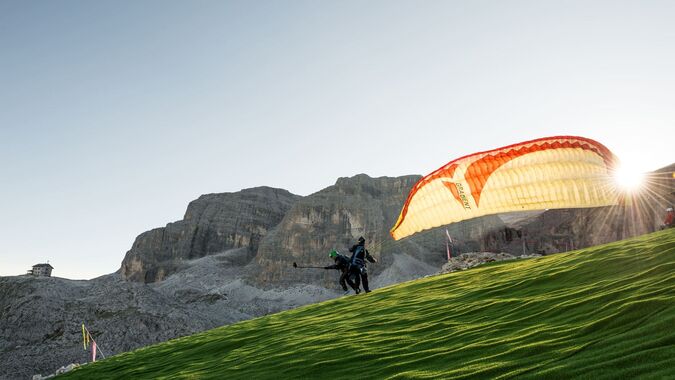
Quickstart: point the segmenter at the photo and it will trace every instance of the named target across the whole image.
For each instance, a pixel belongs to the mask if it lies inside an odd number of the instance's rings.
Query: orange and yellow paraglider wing
[[[422,178],[412,189],[391,233],[396,240],[420,231],[442,225],[481,216],[504,212],[553,208],[580,207],[592,207],[616,204],[618,195],[612,185],[611,174],[614,163],[614,155],[600,143],[582,137],[562,136],[529,141],[486,152],[475,153],[452,161],[434,172]]]

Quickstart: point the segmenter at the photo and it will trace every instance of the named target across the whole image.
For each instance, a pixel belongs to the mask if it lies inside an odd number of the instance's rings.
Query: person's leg
[[[343,271],[339,279],[339,282],[344,292],[348,291],[348,288],[346,283],[347,277],[345,271],[344,273]]]
[[[357,295],[359,292],[358,284],[357,286],[351,279],[349,275],[349,272],[345,271],[342,276],[341,279],[345,279],[342,281],[346,281],[349,285],[354,291]],[[345,285],[344,289],[346,293],[348,291]]]
[[[361,279],[365,293],[369,293],[370,291],[368,283],[368,277],[366,272],[365,272],[361,274]]]
[[[359,293],[360,281],[360,277],[358,271],[350,270],[348,276],[347,282],[350,284],[357,294]]]

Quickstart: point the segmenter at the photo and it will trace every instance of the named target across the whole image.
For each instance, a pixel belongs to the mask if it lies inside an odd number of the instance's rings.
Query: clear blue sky
[[[33,264],[49,260],[57,277],[90,278],[115,271],[138,233],[181,219],[188,202],[204,193],[229,192],[264,184],[305,196],[333,184],[338,177],[366,173],[372,176],[424,174],[459,156],[538,137],[565,134],[588,136],[605,144],[621,158],[646,172],[672,163],[675,132],[675,1],[54,1],[0,0],[0,275],[22,274]]]

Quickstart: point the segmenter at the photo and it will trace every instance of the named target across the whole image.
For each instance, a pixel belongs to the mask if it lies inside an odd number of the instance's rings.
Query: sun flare
[[[645,180],[645,173],[635,167],[629,164],[623,163],[618,166],[613,175],[616,182],[619,188],[625,191],[636,191],[640,189],[644,184]]]

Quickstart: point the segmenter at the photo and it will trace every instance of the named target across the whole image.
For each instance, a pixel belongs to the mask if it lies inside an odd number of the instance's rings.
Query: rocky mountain
[[[168,224],[164,227],[153,229],[138,236],[122,262],[120,270],[122,277],[131,281],[148,283],[162,280],[179,269],[182,261],[197,258],[231,249],[244,247],[248,249],[251,258],[255,255],[260,241],[284,216],[289,209],[300,197],[285,190],[266,187],[258,187],[234,193],[211,194],[203,195],[189,204],[183,220]]]
[[[87,324],[106,354],[113,354],[213,327],[339,296],[338,272],[331,270],[293,268],[292,262],[310,266],[324,266],[332,263],[327,254],[333,247],[344,253],[359,235],[366,237],[368,249],[379,262],[369,266],[372,287],[376,288],[438,272],[447,261],[445,228],[452,237],[452,256],[462,253],[492,251],[516,255],[547,254],[585,247],[648,232],[657,227],[667,205],[673,202],[673,172],[675,164],[651,175],[648,189],[639,197],[627,197],[620,206],[592,209],[572,209],[482,217],[419,233],[408,239],[395,241],[388,235],[408,192],[420,176],[372,178],[363,174],[338,180],[334,185],[305,197],[294,195],[285,190],[262,187],[231,193],[205,195],[190,203],[183,219],[138,235],[117,273],[88,281],[74,281],[56,278],[0,277],[0,379],[28,378],[34,373],[47,373],[72,362],[86,362],[86,354],[81,347],[80,321]]]

